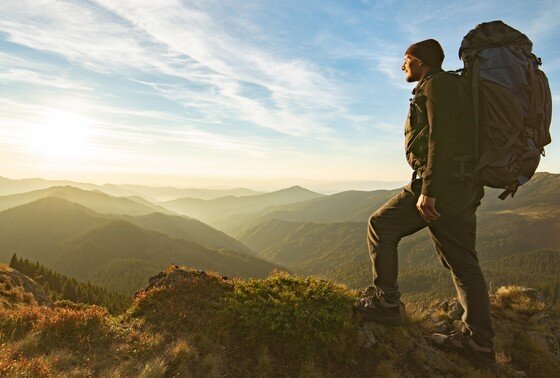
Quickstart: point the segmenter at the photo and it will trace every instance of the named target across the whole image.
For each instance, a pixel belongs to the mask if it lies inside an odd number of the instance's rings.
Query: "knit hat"
[[[440,68],[442,63],[444,59],[444,53],[440,43],[433,39],[428,39],[413,44],[407,49],[405,53],[416,58],[420,60],[427,65],[432,68]]]

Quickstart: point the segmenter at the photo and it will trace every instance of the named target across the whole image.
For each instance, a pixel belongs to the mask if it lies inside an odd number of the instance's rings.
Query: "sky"
[[[438,39],[446,53],[443,69],[462,68],[457,52],[464,35],[479,23],[500,19],[528,35],[549,79],[555,108],[560,104],[560,1],[431,1],[301,0],[297,1],[211,0],[93,0],[89,1],[1,0],[0,5],[0,176],[12,178],[38,177],[104,183],[133,183],[153,185],[197,186],[226,185],[270,189],[299,184],[317,188],[373,189],[374,181],[404,182],[412,175],[403,153],[403,125],[413,84],[406,83],[400,69],[405,49],[412,43],[429,38]],[[553,118],[552,141],[540,166],[541,171],[560,173],[559,121]]]

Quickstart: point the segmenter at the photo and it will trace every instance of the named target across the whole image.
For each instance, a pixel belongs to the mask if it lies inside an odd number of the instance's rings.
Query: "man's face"
[[[421,61],[414,57],[407,54],[405,54],[404,62],[401,69],[405,74],[405,78],[407,82],[415,82],[420,80],[425,73],[424,67],[421,63]]]

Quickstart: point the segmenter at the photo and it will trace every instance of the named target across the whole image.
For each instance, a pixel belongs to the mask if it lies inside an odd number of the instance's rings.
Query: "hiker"
[[[460,302],[465,310],[462,318],[464,325],[463,329],[447,335],[441,334],[432,334],[432,340],[436,345],[457,351],[478,365],[493,368],[497,367],[493,343],[494,333],[490,312],[489,296],[485,279],[480,268],[475,248],[476,228],[476,211],[484,194],[483,186],[472,181],[459,179],[454,176],[454,155],[458,150],[470,148],[464,145],[464,136],[458,144],[459,103],[457,83],[451,74],[446,73],[440,68],[445,56],[440,45],[435,39],[428,39],[411,45],[406,51],[402,68],[407,82],[419,82],[414,89],[405,126],[405,149],[407,161],[414,171],[411,182],[370,217],[367,232],[368,247],[373,266],[373,286],[369,287],[354,306],[355,313],[365,319],[391,325],[403,324],[404,318],[404,306],[401,301],[397,283],[398,267],[397,245],[402,238],[428,227],[439,258],[444,267],[450,270]]]

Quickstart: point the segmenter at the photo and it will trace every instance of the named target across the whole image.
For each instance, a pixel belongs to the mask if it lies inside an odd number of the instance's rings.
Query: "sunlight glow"
[[[91,133],[90,127],[92,120],[76,114],[63,112],[59,110],[53,110],[45,114],[44,121],[34,126],[31,131],[30,144],[35,153],[48,157],[65,158],[83,158],[89,154],[88,141]]]

